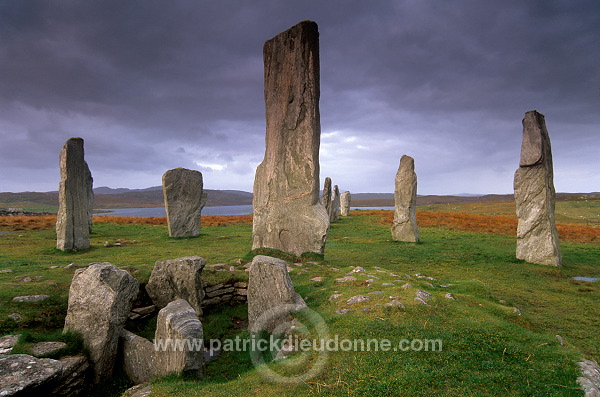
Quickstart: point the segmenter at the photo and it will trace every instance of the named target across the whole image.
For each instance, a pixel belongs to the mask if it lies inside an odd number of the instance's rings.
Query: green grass
[[[350,216],[332,225],[324,258],[313,257],[292,268],[291,276],[295,287],[311,308],[323,317],[331,334],[343,339],[366,338],[389,339],[394,347],[403,339],[439,339],[443,341],[443,351],[330,352],[325,370],[309,381],[293,386],[270,383],[257,372],[245,352],[225,352],[206,365],[205,378],[200,381],[171,376],[154,381],[154,395],[163,396],[305,396],[474,395],[540,395],[549,396],[582,395],[576,383],[578,373],[575,363],[580,357],[600,361],[600,284],[572,281],[571,276],[600,276],[600,243],[561,243],[564,260],[563,269],[530,264],[514,259],[515,242],[512,236],[461,232],[430,227],[421,229],[421,244],[392,242],[388,226],[380,224],[377,216]],[[68,287],[73,271],[61,267],[73,261],[81,266],[94,261],[107,261],[128,270],[143,283],[148,278],[154,262],[189,255],[200,255],[209,263],[234,263],[247,255],[251,244],[251,225],[203,227],[201,237],[188,239],[169,239],[164,226],[96,224],[92,240],[93,249],[85,252],[64,253],[54,250],[54,231],[38,231],[0,236],[0,269],[10,268],[14,273],[0,273],[0,334],[26,329],[60,329],[65,316]],[[203,321],[206,338],[249,338],[247,331],[234,326],[232,319],[244,320],[247,316],[244,305],[207,313]],[[37,303],[10,303],[12,296],[47,293],[52,299]],[[360,265],[367,272],[354,274],[355,282],[338,283],[334,280],[350,271]],[[427,306],[413,302],[417,288],[432,293]],[[392,295],[405,304],[405,309],[383,308]],[[355,295],[370,296],[366,302],[347,306],[346,300]],[[291,370],[286,360],[269,365],[281,372]],[[105,241],[114,242],[120,239],[131,242],[120,247],[102,247]],[[8,313],[20,312],[25,318],[20,321],[6,320]],[[42,280],[26,283],[20,281],[23,277],[42,275]],[[351,308],[347,315],[336,314],[336,309]],[[222,277],[230,272],[215,272],[208,277]],[[343,294],[337,301],[328,300],[333,293]],[[152,329],[139,332],[150,339]],[[558,345],[557,334],[565,340],[565,346]],[[430,277],[436,280],[416,278],[415,273]],[[457,300],[443,298],[450,291]],[[413,284],[410,289],[400,288],[405,283]],[[322,281],[310,281],[316,276],[324,277]]]

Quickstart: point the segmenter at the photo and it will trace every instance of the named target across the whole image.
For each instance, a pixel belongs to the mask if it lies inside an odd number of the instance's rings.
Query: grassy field
[[[575,381],[578,375],[575,361],[584,358],[600,361],[600,284],[571,280],[574,275],[600,277],[600,228],[585,226],[596,219],[599,206],[573,201],[563,208],[568,218],[580,221],[575,225],[560,225],[564,267],[556,268],[530,264],[515,259],[514,217],[495,206],[418,208],[422,242],[417,244],[393,242],[390,238],[391,211],[352,211],[352,215],[332,224],[324,258],[292,265],[291,280],[310,308],[319,314],[328,326],[330,335],[343,339],[387,339],[394,346],[405,340],[442,340],[442,351],[337,351],[329,354],[323,371],[311,379],[293,386],[269,382],[253,366],[247,352],[226,352],[206,365],[206,377],[200,381],[171,376],[154,381],[154,395],[162,396],[302,396],[477,395],[553,396],[582,395]],[[15,219],[0,218],[0,229],[13,233],[0,235],[0,270],[11,269],[11,273],[0,273],[0,335],[20,331],[51,333],[62,328],[72,271],[63,267],[72,262],[82,267],[93,261],[108,261],[129,271],[142,282],[147,281],[154,261],[199,254],[209,263],[228,263],[240,269],[227,277],[245,277],[238,259],[250,260],[251,217],[203,217],[202,235],[193,239],[169,239],[163,219],[96,218],[90,251],[65,254],[54,249],[53,217]],[[205,338],[249,338],[248,333],[233,323],[248,316],[244,305],[208,313],[204,320]],[[309,355],[301,366],[292,359],[271,363],[270,368],[282,373],[301,372],[312,365],[316,357]],[[36,303],[11,303],[11,297],[28,294],[49,294],[51,299]],[[353,273],[357,281],[335,282],[359,265],[366,271]],[[418,289],[432,294],[425,306],[414,301]],[[393,296],[405,305],[403,309],[383,307]],[[357,294],[370,298],[364,302],[347,305],[346,301]],[[207,273],[206,278],[216,280],[226,272]],[[13,312],[23,316],[18,322],[7,318]],[[345,314],[336,314],[339,309],[351,309]],[[342,294],[337,300],[328,299],[334,294]],[[450,292],[456,300],[444,298]],[[562,347],[556,335],[565,340]]]

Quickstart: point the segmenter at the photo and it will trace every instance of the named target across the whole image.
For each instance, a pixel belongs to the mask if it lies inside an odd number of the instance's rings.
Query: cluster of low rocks
[[[92,263],[87,267],[76,270],[70,287],[67,313],[64,330],[80,334],[89,353],[89,361],[84,356],[55,360],[25,355],[8,355],[0,357],[1,390],[2,396],[38,393],[54,395],[75,395],[86,384],[95,384],[112,375],[116,365],[122,365],[127,376],[136,384],[145,382],[156,376],[171,373],[190,374],[197,377],[202,376],[204,360],[203,330],[201,320],[203,309],[226,303],[241,303],[246,301],[248,293],[248,283],[243,281],[233,281],[210,285],[203,281],[201,275],[206,263],[201,257],[194,256],[162,261],[157,261],[147,284],[142,285],[126,271],[108,263]],[[135,321],[146,320],[158,311],[154,343],[127,330],[125,325]],[[8,354],[19,336],[0,338],[0,354]],[[191,341],[196,344],[193,349],[179,349],[170,342],[175,341]],[[43,300],[49,296],[15,297],[15,301],[26,302]]]

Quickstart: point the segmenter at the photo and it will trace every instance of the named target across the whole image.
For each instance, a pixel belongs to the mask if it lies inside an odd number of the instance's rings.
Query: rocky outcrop
[[[319,160],[320,132],[319,99],[320,94],[319,75],[319,54],[318,31],[316,23],[305,21],[267,41],[263,50],[264,57],[266,121],[266,147],[264,159],[257,168],[254,185],[253,210],[253,249],[264,247],[277,249],[297,255],[307,252],[323,253],[329,225],[327,212],[319,200]]]
[[[193,307],[199,317],[202,315],[202,302],[204,295],[201,278],[203,269],[205,265],[205,261],[200,256],[190,256],[181,258],[163,261],[157,261],[145,289],[155,305],[160,309],[164,308],[171,302],[178,299],[184,299]]]
[[[82,335],[85,346],[89,349],[94,381],[98,382],[112,375],[117,349],[119,336],[131,309],[132,304],[138,293],[139,283],[128,273],[109,263],[93,263],[84,269],[78,269],[75,273],[70,287],[67,313],[64,330],[77,332]]]
[[[519,169],[515,172],[514,183],[514,190],[518,220],[516,257],[531,263],[556,266],[561,266],[561,255],[558,235],[555,220],[555,191],[553,181],[553,166],[550,139],[546,128],[544,116],[536,111],[531,111],[526,113],[523,123],[523,137]]]
[[[414,159],[404,154],[401,158],[399,167],[395,179],[395,201],[394,220],[391,229],[392,239],[397,241],[418,242],[420,237],[416,219],[417,176],[414,170]]]
[[[351,203],[351,195],[349,191],[344,191],[340,196],[340,203],[341,207],[340,214],[342,216],[349,216],[349,214]]]
[[[249,331],[254,332],[266,331],[270,333],[284,333],[290,320],[290,313],[307,307],[304,301],[295,290],[287,270],[287,263],[283,260],[271,257],[258,255],[254,257],[249,273],[248,292],[248,309]]]
[[[159,311],[155,336],[155,344],[162,344],[162,348],[157,349],[154,353],[154,373],[159,376],[174,373],[196,377],[201,377],[203,372],[203,332],[202,325],[197,316],[195,310],[184,300],[180,299],[170,303],[164,308]]]
[[[73,396],[84,390],[85,386],[88,364],[87,360],[84,356],[70,357],[59,360],[44,358],[38,358],[23,354],[0,355],[0,396]]]
[[[60,178],[59,189],[59,206],[56,226],[57,240],[56,247],[60,250],[80,250],[90,248],[89,236],[92,229],[93,181],[91,173],[87,164],[84,159],[84,142],[82,138],[71,138],[64,144],[59,157]]]
[[[162,178],[163,193],[170,237],[189,237],[198,236],[201,228],[201,211],[205,204],[207,199],[207,194],[203,190],[203,180],[202,173],[198,171],[181,168],[177,168],[165,172]]]

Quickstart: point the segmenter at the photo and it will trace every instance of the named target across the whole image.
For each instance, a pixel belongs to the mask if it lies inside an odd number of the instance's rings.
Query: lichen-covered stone
[[[202,301],[204,297],[204,291],[201,278],[203,269],[205,265],[205,261],[200,256],[192,256],[156,262],[146,287],[146,291],[155,305],[160,309],[164,308],[171,302],[178,299],[184,299],[193,307],[199,317],[202,315]]]
[[[349,216],[349,214],[351,203],[351,195],[349,191],[344,191],[340,196],[340,203],[341,207],[340,214],[342,216]]]
[[[320,133],[319,98],[320,94],[319,77],[319,53],[317,23],[305,21],[276,36],[265,43],[263,51],[264,59],[266,122],[266,147],[264,159],[257,168],[254,186],[253,209],[253,249],[264,247],[277,249],[297,255],[307,252],[323,253],[329,226],[328,215],[319,198],[319,157]]]
[[[391,231],[393,240],[411,242],[418,242],[420,237],[416,219],[417,176],[414,170],[414,158],[403,154],[395,180],[395,202],[394,219]]]
[[[340,204],[340,194],[338,185],[334,185],[333,190],[331,202],[330,217],[330,221],[333,222],[339,220]]]
[[[109,263],[92,263],[88,268],[76,270],[70,287],[67,313],[64,330],[77,332],[81,334],[85,345],[90,351],[90,357],[95,383],[112,376],[116,356],[119,336],[131,309],[133,302],[138,294],[139,284],[129,273]]]
[[[82,138],[71,138],[64,143],[59,158],[60,177],[59,190],[59,206],[56,225],[57,241],[56,247],[60,250],[80,250],[90,248],[89,236],[92,229],[93,189],[93,179],[90,170],[84,159],[84,142]]]
[[[321,201],[324,206],[327,213],[330,214],[332,201],[332,181],[330,177],[326,177],[324,183],[324,184]]]
[[[521,151],[520,166],[515,173],[514,186],[517,218],[518,216],[516,257],[531,263],[556,266],[561,266],[561,255],[558,234],[555,222],[555,192],[553,180],[553,166],[550,139],[546,128],[544,116],[536,111],[531,111],[526,113],[523,123],[523,138]]]
[[[306,307],[306,303],[295,290],[287,270],[287,263],[283,260],[271,257],[258,255],[254,257],[250,268],[248,286],[248,310],[249,330],[252,332],[267,331],[274,334],[277,330],[286,332],[286,325],[290,320],[290,314],[296,311]]]
[[[201,172],[182,168],[177,168],[165,172],[162,178],[163,193],[168,224],[169,236],[174,237],[189,237],[198,236],[201,228],[201,211],[206,202],[207,194],[203,190],[203,178]]]
[[[183,298],[170,303],[164,308],[159,311],[154,343],[163,343],[164,348],[154,350],[154,370],[156,375],[161,376],[174,373],[196,377],[201,377],[203,372],[203,330],[202,325],[194,309]]]

